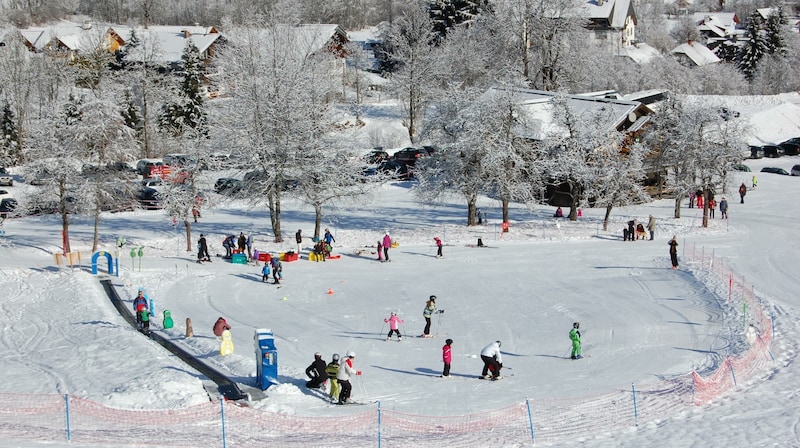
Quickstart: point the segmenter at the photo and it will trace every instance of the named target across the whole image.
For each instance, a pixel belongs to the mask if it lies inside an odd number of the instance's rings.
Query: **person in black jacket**
[[[322,358],[322,353],[316,352],[314,361],[307,368],[305,372],[307,376],[311,378],[306,384],[306,387],[314,389],[319,389],[328,378],[326,371],[327,364]]]
[[[198,243],[198,261],[211,261],[210,256],[208,252],[208,248],[206,239],[203,234],[201,234]]]

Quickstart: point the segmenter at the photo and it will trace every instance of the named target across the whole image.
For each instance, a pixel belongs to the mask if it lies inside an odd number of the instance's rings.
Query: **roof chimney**
[[[182,33],[184,38],[189,38],[191,35],[190,31],[187,29],[182,29],[181,32]]]

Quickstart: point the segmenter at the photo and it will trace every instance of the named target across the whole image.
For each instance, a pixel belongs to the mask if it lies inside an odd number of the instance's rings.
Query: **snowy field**
[[[118,236],[128,239],[120,259],[122,277],[112,277],[122,298],[131,299],[140,286],[155,300],[157,316],[169,308],[176,326],[164,331],[158,316],[153,326],[244,386],[255,386],[254,329],[267,327],[275,331],[281,381],[251,406],[288,415],[329,416],[352,412],[329,404],[304,388],[304,371],[318,350],[326,357],[352,349],[362,376],[354,382],[353,399],[365,402],[379,400],[383,409],[430,416],[460,415],[497,409],[529,399],[590,396],[715,367],[723,356],[741,349],[743,334],[730,334],[716,297],[697,280],[695,267],[683,263],[678,271],[669,269],[667,240],[677,233],[681,251],[700,246],[726,260],[776,315],[777,368],[704,407],[689,408],[651,424],[580,440],[581,447],[687,446],[800,446],[796,352],[798,339],[797,263],[800,178],[761,173],[734,173],[733,187],[757,174],[758,188],[749,192],[742,206],[736,194],[728,194],[730,220],[715,219],[703,230],[698,209],[683,208],[681,220],[672,219],[673,200],[613,210],[611,231],[603,232],[599,224],[604,210],[586,210],[578,224],[552,218],[553,207],[512,210],[511,231],[500,238],[497,203],[485,198],[479,203],[489,222],[480,228],[465,228],[465,206],[456,202],[436,209],[418,206],[405,183],[387,184],[370,204],[328,210],[324,225],[334,233],[339,261],[285,263],[282,287],[260,282],[260,267],[234,265],[220,259],[200,266],[185,249],[184,233],[159,211],[143,211],[103,216],[103,249],[113,251]],[[59,251],[60,227],[55,216],[9,220],[0,243],[0,273],[3,279],[1,355],[5,374],[0,393],[67,393],[116,408],[176,409],[209,401],[200,377],[168,352],[130,328],[108,301],[97,279],[87,269],[92,231],[89,220],[78,220],[71,226],[72,248],[86,251],[82,269],[54,268],[52,253]],[[221,203],[195,224],[193,238],[206,233],[212,254],[223,252],[220,242],[226,233],[252,232],[257,250],[290,251],[297,228],[307,237],[313,232],[313,211],[295,203],[284,205],[283,226],[287,243],[269,243],[267,214],[236,203]],[[501,339],[506,378],[498,383],[479,380],[481,347]],[[622,222],[632,218],[644,220],[651,214],[659,220],[655,241],[621,242]],[[232,325],[236,353],[221,358],[211,326],[220,315]],[[444,313],[433,318],[434,339],[417,338],[423,327],[422,308],[431,293]],[[569,361],[567,333],[575,320],[581,323],[586,359]],[[377,263],[369,250],[388,229],[400,246],[390,252],[391,263]],[[453,338],[452,380],[441,379],[441,347],[446,338]],[[403,342],[384,341],[388,328],[383,321],[394,310],[402,320]],[[763,166],[792,167],[798,157],[745,162],[756,172]],[[435,258],[434,235],[445,240],[444,259]],[[132,247],[144,247],[141,267],[128,256]],[[186,317],[193,321],[195,337],[184,338]],[[0,446],[60,446],[29,443],[0,441]],[[480,236],[488,248],[471,247]]]

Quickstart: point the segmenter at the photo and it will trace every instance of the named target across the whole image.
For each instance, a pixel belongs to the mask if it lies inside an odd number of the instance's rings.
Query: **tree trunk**
[[[314,238],[318,240],[320,239],[321,221],[323,215],[322,208],[322,204],[314,204],[315,216]]]
[[[708,202],[710,195],[710,193],[707,188],[704,188],[703,193],[704,202],[703,206],[703,210],[702,227],[707,228],[708,226],[708,219],[709,211]]]
[[[674,218],[679,219],[680,219],[681,202],[682,200],[680,195],[679,195],[675,197],[674,217]]]
[[[93,236],[92,251],[93,253],[98,250],[99,233],[100,217],[101,213],[99,205],[95,207],[93,223]]]
[[[603,230],[606,231],[608,230],[608,226],[610,218],[610,215],[613,208],[613,203],[612,205],[611,203],[607,205],[603,223]]]
[[[191,221],[187,219],[184,219],[184,222],[186,234],[187,249],[186,250],[187,252],[191,252],[193,251],[192,246],[191,225]]]
[[[509,218],[509,199],[507,195],[502,198],[502,214],[503,222],[508,222]]]

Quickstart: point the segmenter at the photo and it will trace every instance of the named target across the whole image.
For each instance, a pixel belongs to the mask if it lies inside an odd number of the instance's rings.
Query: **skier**
[[[390,236],[388,231],[386,231],[382,241],[384,259],[387,263],[388,262],[390,261],[389,256],[389,250],[392,245],[392,241],[391,236]]]
[[[672,269],[678,269],[678,260],[677,249],[678,243],[676,234],[668,243],[670,247],[669,250],[670,258],[671,256]]]
[[[327,374],[331,384],[329,393],[332,401],[338,400],[340,390],[338,381],[337,377],[340,366],[339,363],[339,353],[334,353],[332,357],[332,361],[327,365],[325,370]]]
[[[270,267],[270,262],[265,262],[263,267],[262,268],[262,282],[268,282],[269,276],[271,272]]]
[[[740,186],[738,191],[740,195],[740,203],[743,204],[744,204],[744,198],[746,194],[747,190],[747,188],[744,182],[740,185]]]
[[[145,308],[137,313],[142,324],[141,330],[143,334],[149,335],[150,333],[149,326],[149,322],[150,312],[148,308]]]
[[[440,238],[434,236],[434,240],[437,247],[437,253],[436,257],[438,258],[442,258],[443,256],[442,252],[443,244]]]
[[[239,236],[237,241],[238,245],[238,253],[240,254],[244,254],[246,249],[247,242],[247,238],[242,231]]]
[[[389,318],[384,319],[384,322],[389,323],[390,330],[386,338],[387,341],[391,339],[393,333],[396,333],[398,337],[398,341],[402,341],[402,336],[397,325],[405,322],[397,316],[395,312],[391,312],[391,314]]]
[[[282,264],[279,257],[272,257],[271,260],[273,275],[274,280],[274,284],[280,284],[280,280],[282,280]]]
[[[139,288],[137,296],[133,302],[133,309],[136,317],[137,329],[142,329],[143,323],[141,317],[141,311],[148,308],[148,300],[143,288]]]
[[[211,262],[210,256],[208,252],[208,248],[206,239],[203,234],[200,234],[200,237],[198,241],[198,261],[200,262],[207,261]]]
[[[218,337],[222,336],[223,331],[232,329],[231,327],[223,317],[219,317],[213,327],[213,333]]]
[[[318,352],[314,354],[315,360],[309,365],[305,371],[306,375],[311,378],[306,384],[306,387],[312,389],[318,389],[327,381],[328,377],[326,372],[327,366],[320,353]]]
[[[378,240],[377,245],[377,256],[378,256],[377,260],[382,262],[383,260],[382,245],[382,241],[380,240]]]
[[[423,311],[423,316],[426,322],[422,337],[433,337],[430,335],[431,317],[434,314],[438,314],[443,312],[443,310],[437,310],[436,305],[436,295],[431,295],[429,299],[426,303],[426,306]]]
[[[451,362],[452,358],[451,347],[453,340],[448,338],[445,342],[445,344],[442,348],[442,357],[444,365],[443,372],[441,376],[444,378],[450,378],[450,372]]]
[[[337,404],[342,405],[353,402],[350,398],[352,387],[350,380],[350,376],[353,375],[360,376],[362,372],[354,368],[355,353],[349,350],[346,354],[346,358],[344,362],[340,367],[337,374],[337,379],[341,390],[339,395],[339,399]]]
[[[581,335],[579,329],[579,322],[574,322],[572,328],[569,333],[569,337],[572,342],[571,359],[575,360],[578,359],[582,359],[581,340]]]
[[[326,245],[332,246],[332,243],[336,242],[335,241],[335,239],[330,232],[329,229],[326,228],[324,232],[323,240],[325,241]]]
[[[502,358],[500,350],[501,345],[501,341],[495,341],[483,348],[480,353],[481,358],[484,363],[481,378],[486,379],[498,380],[502,379],[500,372],[502,368]],[[492,370],[493,375],[489,376],[489,370]]]

